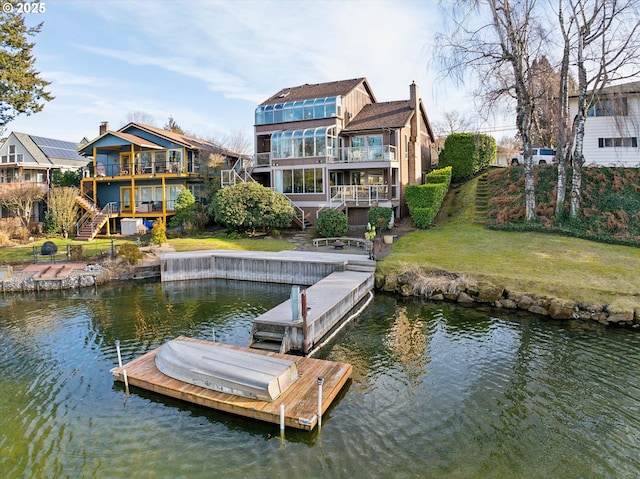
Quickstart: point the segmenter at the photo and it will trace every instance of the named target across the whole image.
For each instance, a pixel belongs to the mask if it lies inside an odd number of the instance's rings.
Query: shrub
[[[81,261],[83,258],[83,246],[81,245],[71,245],[70,250],[70,257],[71,261]]]
[[[44,218],[43,225],[43,230],[45,234],[51,235],[55,235],[59,233],[61,229],[60,225],[56,218],[51,211],[47,211]]]
[[[117,253],[118,257],[122,258],[122,260],[131,265],[136,265],[143,256],[142,252],[139,249],[135,244],[131,243],[123,243],[120,247]]]
[[[390,229],[390,225],[393,213],[392,208],[375,206],[371,207],[368,213],[368,223],[376,227],[380,231],[386,231]]]
[[[160,220],[155,220],[153,224],[151,242],[157,246],[161,246],[162,244],[167,242],[166,230],[166,226],[164,222]]]
[[[255,231],[257,229],[270,230],[290,227],[294,214],[293,207],[284,195],[254,182],[249,182],[226,187],[218,191],[211,207],[216,221],[226,226],[228,230],[242,233]]]
[[[430,226],[437,214],[447,193],[451,181],[452,171],[452,167],[441,168],[430,173],[425,178],[426,184],[422,185],[408,185],[405,190],[406,199],[414,225],[419,228],[426,228]]]
[[[343,212],[333,209],[329,209],[321,212],[318,216],[316,227],[317,226],[318,235],[324,237],[337,237],[344,236],[348,230],[348,221],[347,217]]]
[[[444,150],[445,154],[440,156],[439,161],[440,166],[452,166],[452,181],[459,182],[468,179],[487,168],[495,159],[496,155],[496,144],[495,139],[491,136],[482,134],[464,133],[455,133],[448,136],[445,142]]]

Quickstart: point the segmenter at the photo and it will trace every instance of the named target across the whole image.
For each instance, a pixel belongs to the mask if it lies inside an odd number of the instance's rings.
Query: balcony
[[[88,168],[89,177],[124,177],[139,176],[162,175],[179,176],[185,173],[198,173],[197,165],[191,164],[189,169],[185,170],[184,166],[180,163],[160,162],[152,162],[130,165],[126,164],[122,165],[116,162],[105,162],[98,161],[94,173],[92,164]]]
[[[310,163],[315,163],[318,158],[325,158],[327,162],[332,164],[347,163],[380,162],[397,162],[396,146],[390,145],[382,145],[373,147],[343,147],[334,151],[338,154],[333,154],[334,150],[330,149],[325,157],[300,157],[274,158],[273,162],[281,159],[302,158],[308,158]],[[254,161],[254,167],[268,167],[272,166],[271,152],[263,152],[255,154]]]
[[[361,185],[344,185],[342,186],[331,186],[331,198],[330,202],[332,206],[339,204],[348,204],[358,206],[371,206],[380,201],[389,201],[389,185],[373,185],[369,186]]]

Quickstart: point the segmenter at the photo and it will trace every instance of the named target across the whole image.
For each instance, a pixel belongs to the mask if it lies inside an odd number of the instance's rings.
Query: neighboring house
[[[598,165],[607,166],[640,167],[640,152],[638,141],[640,134],[640,82],[632,82],[605,88],[602,96],[596,104],[589,110],[585,125],[584,144],[583,150],[586,166]],[[571,119],[577,114],[577,96],[570,96],[569,100]]]
[[[0,147],[0,184],[10,184],[14,186],[27,184],[40,186],[49,190],[54,171],[58,170],[63,173],[69,171],[78,171],[86,165],[88,160],[77,153],[78,144],[71,142],[48,138],[16,132],[12,132]],[[36,222],[42,221],[44,216],[44,202],[38,202],[34,207],[31,218]],[[10,212],[0,209],[0,217],[11,216]]]
[[[437,157],[433,133],[416,85],[412,83],[409,89],[409,100],[378,103],[365,77],[356,79],[284,88],[258,106],[255,113],[255,156],[248,172],[253,179],[286,195],[296,208],[297,220],[303,228],[315,223],[319,212],[327,208],[337,208],[346,212],[350,225],[366,225],[369,208],[375,205],[393,208],[395,219],[409,214],[403,192],[407,184],[421,183]]]
[[[100,136],[82,145],[79,150],[81,155],[94,158],[81,181],[82,198],[78,201],[87,212],[79,224],[78,239],[92,239],[105,226],[107,234],[121,230],[123,219],[128,223],[135,219],[148,224],[157,219],[166,222],[174,213],[175,201],[182,188],[188,188],[200,202],[204,197],[205,180],[209,173],[209,166],[214,162],[222,163],[222,168],[229,168],[240,158],[239,154],[231,152],[214,143],[143,124],[131,122],[117,131],[110,131],[106,122],[100,125]]]

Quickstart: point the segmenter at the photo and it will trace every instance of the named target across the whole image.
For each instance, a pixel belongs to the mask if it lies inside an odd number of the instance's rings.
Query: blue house
[[[120,230],[123,219],[140,219],[142,223],[157,220],[165,222],[174,214],[175,202],[182,188],[188,188],[199,202],[205,197],[205,181],[210,173],[212,165],[228,168],[237,162],[241,155],[230,151],[214,143],[178,133],[135,122],[131,122],[117,131],[110,131],[107,123],[100,124],[100,136],[80,147],[79,154],[93,159],[81,180],[82,197],[77,200],[86,212],[79,224],[77,239],[92,240],[101,230],[106,230],[106,234]]]

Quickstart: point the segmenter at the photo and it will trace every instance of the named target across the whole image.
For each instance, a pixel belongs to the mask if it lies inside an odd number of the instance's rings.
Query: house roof
[[[314,84],[306,84],[294,87],[288,87],[281,90],[262,103],[260,106],[300,100],[341,96],[346,95],[362,83],[375,103],[375,98],[365,77],[352,79]]]
[[[18,132],[12,132],[13,136],[20,142],[38,165],[47,167],[54,166],[77,167],[85,165],[87,160],[78,154],[77,149],[77,143],[66,141],[26,134]]]
[[[608,87],[603,88],[602,93],[606,95],[607,94],[640,94],[640,81],[630,82],[621,84],[606,86]],[[578,98],[578,92],[569,96],[571,98]]]
[[[342,131],[348,132],[386,128],[399,128],[405,126],[414,113],[414,109],[410,100],[404,101],[396,101],[380,103],[367,104],[349,123]]]

